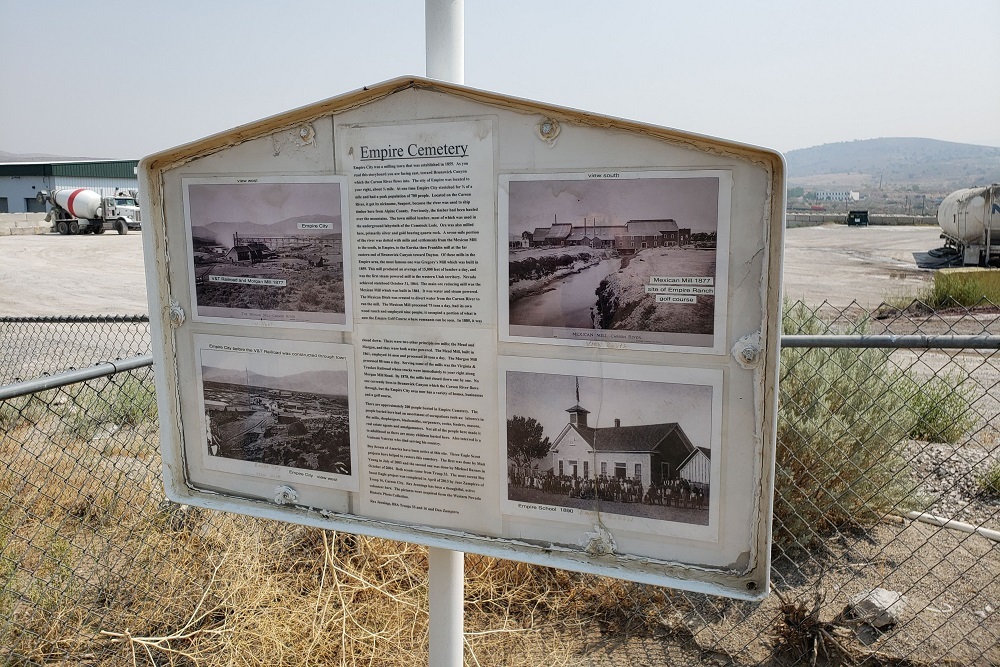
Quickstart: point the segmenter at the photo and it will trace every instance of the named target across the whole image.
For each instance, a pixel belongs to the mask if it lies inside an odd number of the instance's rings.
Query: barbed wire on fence
[[[688,593],[467,555],[466,653],[469,664],[897,664],[1000,664],[1000,546],[990,537],[1000,529],[1000,355],[1000,311],[991,304],[931,310],[918,303],[877,308],[785,304],[785,336],[855,336],[853,347],[832,347],[802,338],[782,349],[771,596],[759,604]],[[305,664],[309,662],[395,664],[426,663],[426,551],[419,547],[171,505],[161,491],[152,369],[147,363],[91,368],[85,380],[0,401],[0,664]],[[0,384],[63,370],[59,365],[82,367],[149,352],[146,320],[17,321],[0,319],[0,359],[27,361]],[[950,342],[979,336],[981,345],[944,347]]]

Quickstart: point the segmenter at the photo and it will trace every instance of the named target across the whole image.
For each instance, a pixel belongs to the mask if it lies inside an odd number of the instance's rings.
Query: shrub
[[[983,496],[992,497],[1000,497],[1000,462],[993,464],[983,473],[978,477],[977,482],[980,492]]]
[[[956,443],[973,425],[975,418],[971,405],[974,398],[972,388],[964,382],[968,374],[953,373],[945,376],[934,376],[928,380],[918,381],[910,377],[905,378],[910,385],[904,388],[908,397],[907,408],[912,411],[912,423],[908,434],[910,438],[935,443]]]
[[[76,385],[65,388],[73,399],[63,405],[68,411],[62,422],[74,436],[86,440],[92,439],[102,428],[116,429],[126,427],[151,426],[156,424],[155,390],[151,378],[142,379],[131,375],[103,382],[99,380],[92,384]]]
[[[509,262],[509,281],[511,285],[520,280],[536,280],[553,274],[558,270],[573,266],[577,262],[587,262],[594,256],[590,253],[583,252],[576,254],[551,255],[538,257],[530,257],[523,260]]]
[[[850,526],[869,526],[886,514],[915,502],[905,447],[910,438],[920,438],[940,442],[954,442],[971,427],[970,392],[962,388],[959,376],[921,378],[911,370],[901,370],[891,361],[891,350],[846,348],[789,348],[782,350],[777,445],[774,539],[780,547],[809,545],[828,529]],[[784,313],[783,330],[800,334],[865,333],[867,325],[864,320],[836,328],[800,304]]]

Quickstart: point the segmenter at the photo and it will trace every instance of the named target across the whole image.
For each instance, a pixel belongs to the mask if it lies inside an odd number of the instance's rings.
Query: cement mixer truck
[[[994,184],[987,187],[961,189],[951,193],[942,201],[938,209],[938,220],[946,246],[953,249],[962,259],[964,265],[974,265],[989,266],[991,258],[1000,255],[1000,184]]]
[[[106,196],[89,189],[79,188],[68,188],[49,191],[42,190],[36,195],[37,202],[50,204],[51,208],[46,217],[46,222],[52,222],[54,230],[61,234],[101,234],[110,229],[114,229],[120,234],[126,234],[130,230],[141,229],[141,216],[134,192],[119,191],[113,196]]]

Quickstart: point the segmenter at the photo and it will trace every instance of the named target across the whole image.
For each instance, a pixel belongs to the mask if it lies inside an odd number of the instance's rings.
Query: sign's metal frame
[[[771,506],[773,493],[780,313],[781,256],[784,222],[785,165],[782,156],[775,151],[511,97],[418,77],[404,77],[377,84],[143,158],[139,167],[152,341],[161,428],[164,480],[168,497],[177,502],[306,525],[410,542],[654,584],[751,600],[763,598],[768,591]],[[211,489],[192,486],[187,473],[179,389],[186,381],[179,369],[175,331],[185,326],[188,315],[178,290],[170,286],[169,261],[187,261],[167,251],[167,227],[179,222],[168,218],[165,174],[201,159],[210,171],[213,157],[254,140],[296,132],[323,118],[363,108],[409,91],[433,92],[453,99],[544,119],[554,119],[558,125],[612,131],[749,166],[757,177],[753,183],[736,182],[733,191],[753,191],[761,203],[756,218],[732,223],[759,226],[762,246],[747,254],[760,274],[759,297],[763,308],[760,331],[723,333],[733,354],[720,360],[752,373],[752,389],[756,422],[753,426],[754,470],[739,472],[752,475],[753,503],[749,516],[751,541],[739,558],[724,566],[619,555],[594,555],[581,548],[492,537],[330,511],[296,504],[293,496],[269,499],[245,497],[231,489]],[[695,356],[687,365],[697,366],[699,357]]]

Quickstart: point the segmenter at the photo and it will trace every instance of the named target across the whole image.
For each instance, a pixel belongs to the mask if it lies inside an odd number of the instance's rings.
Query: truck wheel
[[[80,231],[79,223],[74,220],[69,223],[69,233],[73,235],[78,234]]]
[[[56,226],[58,233],[62,235],[67,235],[69,232],[69,227],[67,222],[63,221],[59,221]]]
[[[104,234],[106,230],[104,229],[103,223],[99,226],[94,228],[93,232],[96,234]]]
[[[127,234],[128,230],[127,223],[123,220],[117,220],[115,224],[117,231],[119,235],[123,235]]]

